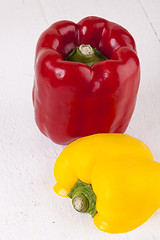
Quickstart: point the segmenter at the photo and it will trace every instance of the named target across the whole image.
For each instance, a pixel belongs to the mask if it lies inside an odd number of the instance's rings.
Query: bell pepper
[[[73,207],[80,212],[87,212],[91,215],[96,226],[101,230],[110,233],[122,233],[130,231],[136,228],[145,222],[160,206],[160,163],[153,160],[153,156],[149,148],[141,141],[128,135],[117,133],[113,134],[97,134],[81,138],[68,145],[61,153],[57,159],[54,168],[54,175],[57,182],[54,186],[54,191],[60,196],[72,198]]]
[[[65,145],[80,137],[98,133],[123,133],[126,129],[128,125],[135,107],[140,78],[140,69],[139,60],[136,51],[135,41],[129,32],[121,26],[115,23],[106,20],[102,18],[92,16],[84,18],[77,24],[71,21],[60,21],[53,24],[41,34],[37,44],[35,58],[35,76],[33,90],[33,101],[36,123],[42,133],[56,143]]]

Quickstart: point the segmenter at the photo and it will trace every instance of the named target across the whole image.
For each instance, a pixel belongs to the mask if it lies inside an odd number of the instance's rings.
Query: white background
[[[62,151],[63,147],[55,144],[41,134],[35,124],[34,119],[32,101],[32,90],[34,74],[34,56],[36,43],[40,34],[51,24],[56,21],[65,19],[77,22],[82,18],[91,15],[103,17],[111,21],[116,22],[128,29],[135,39],[141,64],[141,81],[136,108],[129,126],[126,132],[127,133],[144,141],[151,149],[154,155],[155,160],[160,162],[160,0],[83,0],[78,1],[74,0],[0,0],[0,240],[60,240],[69,239],[86,240],[90,239],[95,240],[160,240],[160,211],[157,211],[147,222],[137,229],[131,232],[124,234],[113,235],[101,232],[94,225],[90,215],[84,214],[79,214],[72,209],[71,200],[59,197],[53,192],[52,188],[55,182],[53,174],[53,167],[59,153]]]

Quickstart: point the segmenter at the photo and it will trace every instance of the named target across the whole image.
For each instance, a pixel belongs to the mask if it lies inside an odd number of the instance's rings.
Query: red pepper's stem
[[[107,58],[95,48],[93,49],[90,45],[86,45],[82,44],[80,46],[75,48],[65,59],[65,60],[70,61],[77,62],[81,62],[87,64],[88,66],[92,66],[95,63],[101,61],[107,60]]]
[[[78,47],[78,51],[84,56],[89,57],[93,57],[94,53],[93,49],[90,45],[86,45],[82,44]]]

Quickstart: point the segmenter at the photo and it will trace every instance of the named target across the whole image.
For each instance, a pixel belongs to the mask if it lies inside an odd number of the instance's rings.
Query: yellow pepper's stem
[[[97,212],[96,209],[96,196],[93,191],[92,186],[83,182],[80,180],[79,179],[68,194],[69,197],[72,198],[72,204],[75,210],[79,212],[85,212],[89,213],[93,218]]]
[[[75,194],[74,197],[72,199],[72,204],[75,210],[79,212],[86,212],[89,206],[89,204],[88,199],[83,195],[85,194],[77,194],[77,197]]]

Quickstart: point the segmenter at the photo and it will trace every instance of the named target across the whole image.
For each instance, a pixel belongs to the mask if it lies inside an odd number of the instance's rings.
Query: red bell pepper
[[[35,119],[38,126],[42,133],[58,144],[67,144],[80,137],[86,136],[91,134],[112,132],[122,133],[126,130],[135,107],[140,78],[140,68],[138,56],[137,56],[135,43],[133,38],[127,30],[117,24],[98,17],[86,17],[77,24],[71,21],[60,21],[53,24],[41,35],[38,41],[36,49],[35,66],[35,77],[33,91],[33,101],[35,113]]]

